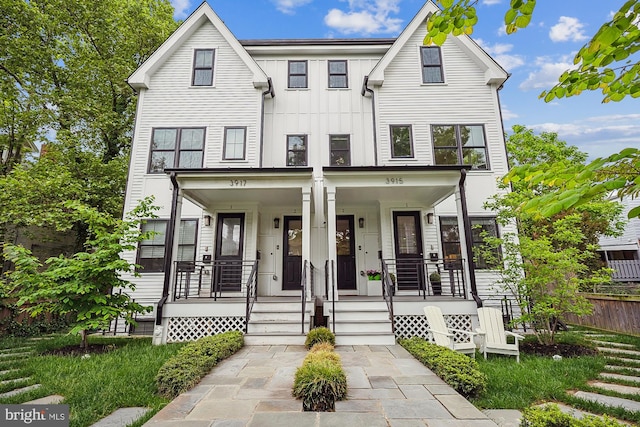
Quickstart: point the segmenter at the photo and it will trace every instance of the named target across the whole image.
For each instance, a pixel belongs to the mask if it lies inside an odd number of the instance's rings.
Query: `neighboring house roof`
[[[253,84],[255,88],[268,87],[268,78],[265,73],[248,53],[210,6],[204,1],[180,26],[133,74],[129,77],[127,81],[134,89],[149,88],[150,78],[175,51],[204,23],[208,21],[215,27],[253,73]]]
[[[397,38],[392,46],[374,68],[369,75],[368,82],[373,85],[382,85],[385,78],[385,71],[387,67],[424,22],[428,18],[430,14],[437,13],[440,9],[430,0],[428,0],[418,12]],[[501,85],[508,77],[508,73],[476,43],[468,36],[463,35],[455,37],[452,36],[447,38],[455,43],[464,51],[469,55],[472,60],[485,70],[485,76],[486,84],[496,84]]]

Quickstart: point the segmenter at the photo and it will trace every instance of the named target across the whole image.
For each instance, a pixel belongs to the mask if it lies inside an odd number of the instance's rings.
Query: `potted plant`
[[[432,290],[434,295],[441,295],[442,291],[441,282],[441,276],[438,272],[434,272],[430,274],[429,279],[431,284]]]
[[[369,281],[370,280],[381,280],[381,272],[378,270],[367,270],[366,273]]]

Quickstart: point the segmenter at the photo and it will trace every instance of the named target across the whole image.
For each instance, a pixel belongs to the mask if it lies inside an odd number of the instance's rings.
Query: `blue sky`
[[[472,37],[511,74],[500,94],[505,128],[508,132],[513,124],[522,124],[538,132],[547,131],[557,132],[560,138],[588,153],[591,158],[607,155],[629,146],[640,147],[640,99],[627,99],[622,102],[602,104],[600,92],[583,92],[580,96],[546,103],[538,98],[540,92],[553,86],[560,74],[571,66],[574,54],[624,2],[624,0],[574,0],[538,1],[530,26],[511,35],[505,35],[503,17],[509,0],[479,0],[477,7],[479,20]],[[208,0],[208,2],[238,39],[396,37],[424,4],[424,0]],[[175,19],[184,19],[200,4],[202,0],[170,0],[175,7]]]

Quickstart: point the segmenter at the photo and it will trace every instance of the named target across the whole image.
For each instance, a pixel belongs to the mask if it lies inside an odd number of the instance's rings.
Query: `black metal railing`
[[[303,266],[301,277],[301,307],[302,307],[301,311],[302,321],[301,319],[302,334],[305,334],[305,317],[307,289],[307,267],[309,261],[305,260]]]
[[[392,330],[395,334],[394,312],[393,307],[393,296],[395,292],[395,283],[396,277],[389,270],[388,263],[384,260],[381,260],[382,272],[382,283],[383,297],[387,305],[388,310],[389,314],[389,318],[391,322]]]
[[[425,299],[429,296],[443,296],[467,298],[467,293],[463,266],[465,262],[464,258],[453,261],[447,260],[437,260],[417,258],[402,258],[398,259],[382,259],[383,270],[387,270],[391,284],[392,295],[397,291],[402,291],[405,295],[414,292]]]
[[[210,262],[189,262],[179,261],[175,262],[175,270],[173,296],[174,300],[198,298],[211,298],[215,299],[227,297],[246,297],[257,288],[258,260],[218,260]]]
[[[335,334],[336,329],[335,328],[336,319],[335,304],[336,299],[335,272],[335,265],[334,261],[326,260],[325,265],[325,292],[327,299],[331,301],[332,307],[331,316],[332,332]]]
[[[254,304],[257,300],[258,266],[258,259],[254,263],[247,282],[246,302],[245,333],[248,333],[249,322]]]

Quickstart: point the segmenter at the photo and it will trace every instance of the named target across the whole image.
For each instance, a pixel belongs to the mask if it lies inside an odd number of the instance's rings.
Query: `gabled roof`
[[[428,0],[418,12],[407,26],[397,38],[392,46],[376,65],[368,76],[368,82],[373,85],[382,85],[384,81],[386,68],[414,34],[423,24],[430,14],[436,13],[440,10],[432,0]],[[508,73],[476,43],[468,35],[462,35],[457,37],[449,36],[446,41],[451,40],[467,53],[472,60],[485,70],[485,76],[486,84],[501,84],[508,78]]]
[[[134,89],[149,88],[150,78],[173,53],[204,23],[208,21],[215,27],[252,72],[253,74],[253,84],[255,88],[268,87],[268,78],[265,73],[248,53],[210,6],[204,1],[177,29],[127,80]]]

